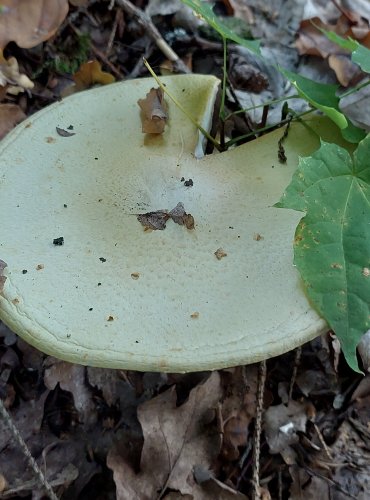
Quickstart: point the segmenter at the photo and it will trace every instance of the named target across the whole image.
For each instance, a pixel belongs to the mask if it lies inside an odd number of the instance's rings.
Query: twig
[[[336,489],[343,494],[345,498],[350,498],[354,500],[358,500],[356,499],[359,498],[353,495],[349,492],[342,488],[342,487],[338,482],[331,479],[322,474],[321,474],[316,470],[311,469],[310,467],[304,466],[304,470],[312,477],[316,476],[328,483],[329,487],[332,487]]]
[[[91,48],[95,55],[100,59],[101,59],[104,64],[109,67],[111,71],[117,78],[122,79],[126,76],[113,64],[109,61],[105,55],[105,54],[92,44],[91,43]]]
[[[91,49],[98,58],[101,59],[104,64],[109,67],[111,71],[117,78],[122,79],[124,78],[124,74],[115,67],[108,59],[103,52],[98,49],[94,44],[90,44]],[[68,19],[68,24],[73,31],[79,36],[81,36],[81,31],[73,25],[73,23],[69,20]]]
[[[20,434],[13,421],[12,418],[6,409],[4,405],[2,400],[0,398],[0,414],[3,420],[6,424],[11,432],[13,439],[17,442],[28,462],[34,473],[34,474],[40,485],[45,491],[51,500],[58,500],[58,498],[33,457],[27,445]]]
[[[148,16],[140,9],[135,6],[128,0],[116,0],[116,4],[122,7],[125,12],[137,20],[145,30],[150,38],[154,41],[165,57],[173,63],[173,67],[180,73],[190,73],[189,69],[163,38]]]
[[[302,348],[298,347],[295,354],[294,365],[290,382],[288,395],[289,401],[292,399],[292,394],[297,375],[298,368],[300,364],[302,352]]]
[[[252,474],[253,488],[253,500],[259,500],[260,498],[260,444],[262,428],[262,419],[264,399],[264,394],[266,378],[266,360],[260,362],[259,367],[258,385],[257,396],[256,419],[253,440],[254,447],[253,448],[253,470]]]
[[[105,52],[106,56],[108,56],[111,50],[113,45],[114,39],[116,35],[118,24],[122,15],[122,11],[121,9],[117,9],[115,16],[114,22],[112,28],[107,45]]]
[[[282,469],[283,468],[279,467],[278,472],[278,499],[281,500],[282,500],[283,496],[283,490],[282,473]]]
[[[333,460],[333,457],[327,445],[321,432],[316,423],[313,422],[313,425],[316,432],[319,440],[324,449],[326,454],[330,460]]]
[[[136,78],[141,74],[141,70],[144,68],[144,64],[143,59],[146,60],[150,57],[154,49],[154,45],[152,41],[149,37],[145,36],[146,40],[144,55],[138,59],[135,65],[131,71],[127,76],[128,79],[132,79]]]

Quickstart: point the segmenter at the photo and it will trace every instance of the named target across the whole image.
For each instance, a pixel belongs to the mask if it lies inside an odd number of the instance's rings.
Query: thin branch
[[[102,51],[97,48],[94,44],[91,44],[90,47],[91,49],[98,58],[107,66],[108,66],[113,74],[120,79],[124,79],[124,74],[115,67],[108,59]],[[77,28],[75,27],[71,21],[68,21],[68,24],[73,31],[79,36],[81,36],[81,31]]]
[[[27,445],[20,434],[13,421],[12,418],[5,407],[2,400],[0,398],[0,414],[3,420],[8,427],[11,433],[13,438],[17,443],[22,451],[34,473],[35,476],[43,490],[45,491],[51,500],[58,500],[57,496],[54,492],[50,484],[45,477],[32,455]]]
[[[292,397],[293,390],[296,380],[298,369],[299,366],[301,361],[302,349],[301,347],[298,347],[295,354],[294,365],[292,374],[289,387],[289,394],[288,396],[291,401]]]
[[[116,5],[118,5],[129,15],[135,18],[145,30],[147,34],[155,43],[167,59],[171,61],[177,72],[182,73],[192,73],[185,64],[167,43],[162,36],[149,17],[140,9],[134,5],[128,0],[116,0]]]

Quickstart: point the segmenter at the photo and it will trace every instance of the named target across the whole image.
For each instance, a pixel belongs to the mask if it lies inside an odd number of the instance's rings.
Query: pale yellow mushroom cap
[[[280,130],[230,151],[196,160],[194,152],[198,139],[198,131],[169,100],[169,119],[164,134],[151,137],[142,135],[138,99],[143,98],[153,85],[152,78],[115,84],[74,95],[36,114],[17,127],[0,145],[0,258],[7,263],[4,273],[7,278],[0,301],[0,318],[25,340],[45,352],[69,361],[89,365],[150,371],[191,371],[212,369],[253,362],[285,352],[313,338],[326,328],[325,322],[312,310],[303,292],[298,272],[293,266],[292,239],[301,214],[273,207],[290,181],[300,155],[306,155],[318,147],[318,138],[299,123],[293,126],[284,145],[288,159],[287,165],[280,165],[277,159],[278,140],[282,134]],[[162,78],[168,88],[195,117],[207,127],[218,83],[214,77],[190,75]],[[145,231],[136,215],[163,209],[171,211],[180,202],[194,218],[195,228],[190,230],[169,220],[165,230]],[[58,135],[56,127],[66,130],[71,124],[75,135],[68,137]],[[53,239],[64,237],[64,245],[53,245]],[[193,186],[185,186],[181,178],[193,180]]]

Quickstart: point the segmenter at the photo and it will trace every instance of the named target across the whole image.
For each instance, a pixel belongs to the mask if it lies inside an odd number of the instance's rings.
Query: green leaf
[[[325,318],[340,340],[346,360],[353,369],[358,371],[356,348],[363,334],[370,328],[370,134],[359,145],[352,158],[346,150],[334,144],[324,143],[311,157],[301,158],[296,172],[277,206],[306,212],[296,230],[294,246],[294,261],[302,277],[307,295],[320,314]]]
[[[335,32],[326,30],[322,28],[318,28],[326,35],[327,38],[341,47],[352,52],[352,61],[360,66],[361,69],[365,72],[370,73],[370,50],[355,40],[348,38],[346,39],[336,34]]]
[[[245,47],[254,53],[260,56],[260,42],[255,40],[247,40],[239,36],[235,33],[223,22],[214,14],[212,6],[207,2],[200,0],[182,0],[182,2],[190,7],[199,15],[211,26],[224,38],[232,41]]]
[[[358,143],[366,137],[367,133],[366,131],[358,127],[357,127],[347,118],[348,123],[348,127],[346,128],[341,130],[342,135],[343,137],[347,142],[356,144]]]
[[[314,107],[320,110],[324,113],[341,129],[347,128],[348,124],[346,117],[339,111],[339,99],[336,94],[339,87],[338,85],[319,83],[295,73],[287,70],[279,66],[278,69],[294,86],[297,90],[300,96],[310,103]]]

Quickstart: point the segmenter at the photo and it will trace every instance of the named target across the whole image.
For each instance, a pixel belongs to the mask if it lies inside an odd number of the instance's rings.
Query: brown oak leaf
[[[188,400],[183,405],[177,406],[177,396],[174,387],[154,398],[140,405],[138,409],[138,418],[143,430],[144,442],[140,463],[140,472],[136,473],[118,448],[112,448],[108,454],[107,464],[113,471],[114,480],[116,484],[118,499],[151,499],[159,497],[158,493],[168,488],[184,495],[190,495],[196,499],[208,499],[201,487],[196,483],[193,472],[195,465],[201,465],[208,469],[219,454],[221,442],[220,435],[216,432],[215,423],[212,428],[210,420],[222,395],[219,372],[213,372],[205,381],[197,386],[190,392]]]

